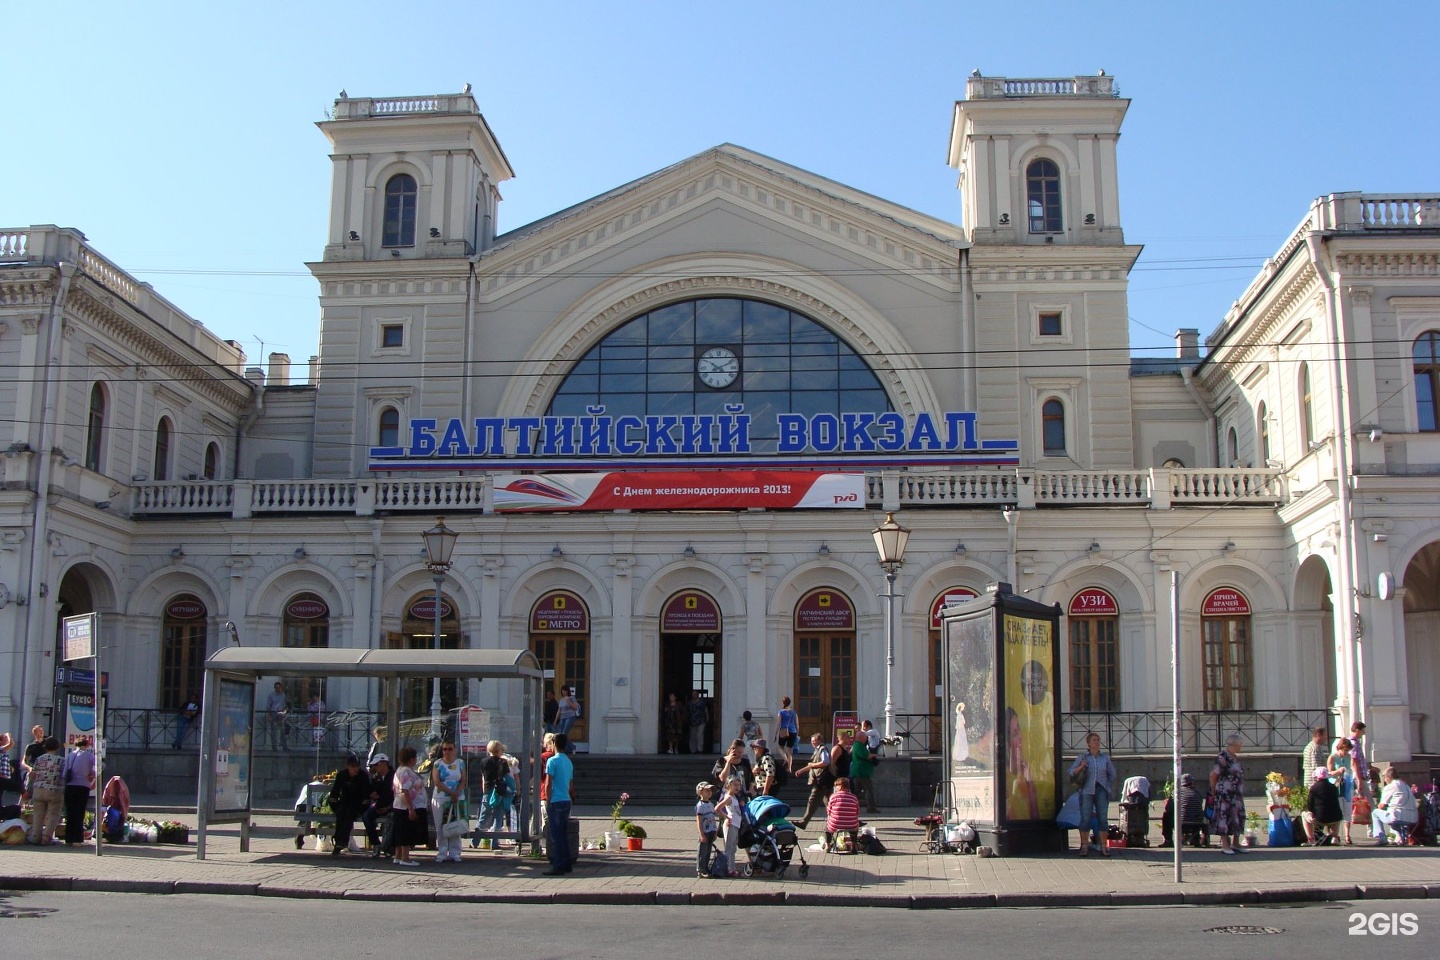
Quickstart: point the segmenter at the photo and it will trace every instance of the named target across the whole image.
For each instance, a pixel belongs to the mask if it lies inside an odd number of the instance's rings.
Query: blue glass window
[[[417,196],[416,180],[408,174],[399,174],[390,178],[385,187],[384,218],[382,233],[382,247],[404,247],[415,246]]]
[[[1060,174],[1058,166],[1051,160],[1042,158],[1034,161],[1027,166],[1027,190],[1029,233],[1057,233],[1063,230],[1061,211]]]
[[[605,406],[608,415],[722,414],[726,405],[743,403],[752,420],[750,435],[754,452],[774,452],[778,441],[777,413],[801,413],[884,412],[892,409],[885,389],[866,361],[830,330],[809,317],[774,304],[739,298],[707,298],[671,304],[623,322],[578,360],[558,388],[547,414],[581,414],[587,406]],[[740,362],[735,381],[717,389],[699,381],[695,366],[701,354],[718,346],[732,351]]]

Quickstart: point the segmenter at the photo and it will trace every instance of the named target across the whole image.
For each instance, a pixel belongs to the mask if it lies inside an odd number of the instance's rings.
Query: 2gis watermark
[[[1354,912],[1348,915],[1347,923],[1348,934],[1352,936],[1413,936],[1419,932],[1418,917],[1415,913],[1382,912],[1370,913]]]

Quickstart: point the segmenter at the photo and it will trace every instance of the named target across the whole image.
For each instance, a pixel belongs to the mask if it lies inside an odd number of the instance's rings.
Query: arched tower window
[[[168,417],[162,417],[156,429],[153,458],[153,466],[154,480],[160,481],[169,480],[169,468],[172,428]]]
[[[1238,439],[1238,431],[1232,425],[1227,432],[1227,446],[1228,462],[1227,466],[1233,467],[1238,465],[1239,460]]]
[[[1063,230],[1061,209],[1060,172],[1056,162],[1042,158],[1029,163],[1026,174],[1029,233],[1057,233]]]
[[[1420,431],[1431,432],[1440,431],[1440,333],[1426,332],[1416,339],[1413,349],[1414,373],[1417,409],[1417,426]]]
[[[1257,429],[1256,433],[1261,466],[1267,466],[1272,459],[1271,455],[1268,410],[1266,404],[1262,401],[1259,405],[1257,415]]]
[[[382,247],[409,247],[415,244],[416,213],[418,192],[415,179],[407,174],[397,174],[389,179],[385,188],[384,218],[382,232]]]
[[[95,383],[91,390],[87,424],[87,433],[85,451],[85,465],[87,469],[98,472],[101,468],[103,434],[106,411],[106,399],[103,387],[100,383]]]
[[[387,406],[381,411],[378,423],[377,438],[377,446],[386,447],[394,447],[399,445],[399,411],[394,407]]]
[[[220,453],[218,444],[211,442],[206,446],[203,468],[203,477],[206,481],[218,479],[220,460]]]
[[[1064,406],[1060,400],[1051,398],[1042,405],[1042,428],[1043,450],[1045,456],[1067,456],[1065,413]]]
[[[1315,439],[1315,429],[1312,384],[1308,364],[1302,362],[1300,366],[1298,384],[1300,407],[1301,440],[1304,447],[1301,451],[1302,455],[1308,452],[1310,445]]]

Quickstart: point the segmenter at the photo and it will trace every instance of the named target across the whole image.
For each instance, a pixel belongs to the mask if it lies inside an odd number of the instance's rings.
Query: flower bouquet
[[[647,836],[645,829],[632,821],[621,816],[622,809],[630,797],[629,793],[622,793],[617,801],[612,807],[612,821],[614,828],[613,833],[622,834],[629,841],[627,845],[628,849],[640,849],[643,841]]]

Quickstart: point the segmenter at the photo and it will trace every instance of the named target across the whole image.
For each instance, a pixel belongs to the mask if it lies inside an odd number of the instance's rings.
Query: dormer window
[[[1059,233],[1063,229],[1061,211],[1060,172],[1056,162],[1042,158],[1029,163],[1026,174],[1029,232],[1033,234]]]
[[[413,247],[415,243],[417,196],[416,180],[408,174],[399,174],[390,178],[385,188],[384,220],[382,230],[382,247]]]

